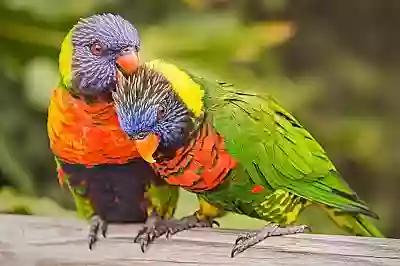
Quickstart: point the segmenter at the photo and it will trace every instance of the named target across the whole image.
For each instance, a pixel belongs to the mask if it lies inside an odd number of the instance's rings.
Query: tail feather
[[[324,206],[324,210],[328,213],[329,217],[341,228],[347,232],[352,235],[360,236],[381,237],[385,237],[375,226],[368,218],[362,215],[352,213],[344,212],[340,210]]]

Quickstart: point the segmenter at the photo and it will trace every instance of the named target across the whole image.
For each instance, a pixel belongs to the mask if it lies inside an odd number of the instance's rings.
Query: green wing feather
[[[179,187],[166,184],[164,185],[157,185],[151,184],[148,189],[145,196],[149,199],[150,205],[148,209],[148,213],[149,217],[152,213],[156,213],[159,217],[164,219],[173,217],[174,213],[175,213],[179,197]]]
[[[276,190],[283,189],[314,202],[337,208],[343,211],[357,214],[361,213],[376,218],[378,216],[367,207],[349,187],[339,174],[321,146],[301,124],[275,100],[270,95],[254,94],[241,92],[231,85],[223,83],[213,83],[191,75],[196,82],[202,85],[206,92],[204,100],[207,112],[210,116],[215,127],[225,138],[228,152],[239,161],[255,184],[267,185]]]
[[[65,185],[68,187],[71,194],[74,200],[76,208],[76,210],[79,216],[83,218],[88,220],[92,217],[94,213],[94,209],[88,198],[81,196],[81,195],[85,193],[78,193],[77,188],[74,188],[70,185],[69,180],[69,176],[62,171],[61,169],[61,165],[58,159],[55,156],[55,160],[58,171],[58,175],[62,174],[65,176],[58,176],[59,180],[63,183],[59,185]]]

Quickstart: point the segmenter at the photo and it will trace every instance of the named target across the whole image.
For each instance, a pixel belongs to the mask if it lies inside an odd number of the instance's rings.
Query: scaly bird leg
[[[90,225],[88,238],[89,248],[91,250],[98,239],[97,234],[98,236],[99,229],[104,238],[105,238],[107,233],[107,229],[108,223],[99,216],[98,215],[94,215],[90,220]]]
[[[141,247],[142,252],[145,252],[145,248],[156,239],[165,234],[168,230],[170,224],[174,223],[174,219],[172,218],[168,220],[163,220],[156,216],[152,216],[147,219],[147,220],[144,226],[138,233],[134,240],[135,243],[139,243]]]
[[[213,227],[213,225],[220,226],[218,222],[214,219],[224,216],[225,212],[213,205],[209,203],[203,198],[198,196],[200,208],[193,214],[185,217],[181,219],[176,223],[170,226],[169,231],[168,229],[167,238],[179,232],[193,228]]]
[[[187,216],[170,225],[169,230],[168,228],[167,238],[171,237],[170,236],[182,231],[184,231],[192,228],[213,227],[213,225],[220,226],[218,222],[211,218],[199,219],[196,214],[192,214],[194,215]]]
[[[303,233],[308,230],[309,232],[310,227],[306,225],[293,226],[287,227],[280,227],[277,225],[269,225],[257,232],[252,232],[241,235],[236,239],[234,246],[231,252],[231,258],[238,254],[244,251],[250,247],[264,240],[269,237],[274,236],[279,236],[295,234],[299,233]]]
[[[191,228],[202,227],[212,227],[214,224],[218,226],[220,224],[213,219],[222,216],[224,212],[202,199],[199,200],[200,206],[199,210],[192,215],[179,219],[171,218],[167,220],[160,220],[156,215],[149,218],[144,228],[140,231],[135,239],[135,242],[140,243],[142,251],[144,252],[144,248],[148,246],[152,242],[167,232],[167,238],[181,231],[187,230]]]
[[[191,228],[200,227],[212,227],[214,223],[219,227],[219,223],[211,219],[199,220],[196,215],[192,215],[179,219],[171,218],[167,220],[162,220],[157,217],[151,217],[147,220],[145,225],[138,233],[134,241],[135,243],[139,243],[141,247],[142,252],[145,252],[145,248],[154,241],[161,236],[167,233],[167,238],[177,233]]]

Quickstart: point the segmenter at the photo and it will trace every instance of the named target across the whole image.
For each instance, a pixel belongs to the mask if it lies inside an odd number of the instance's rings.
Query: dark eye
[[[104,49],[103,45],[98,42],[95,42],[91,45],[90,50],[91,48],[91,53],[96,56],[99,56],[103,54],[104,50]]]
[[[137,134],[136,138],[139,139],[144,139],[145,138],[147,134],[145,132],[141,132]]]
[[[125,48],[121,50],[122,53],[126,53],[130,52],[132,48],[128,47]]]
[[[157,119],[160,119],[164,117],[165,113],[165,109],[163,105],[159,105],[157,111]]]

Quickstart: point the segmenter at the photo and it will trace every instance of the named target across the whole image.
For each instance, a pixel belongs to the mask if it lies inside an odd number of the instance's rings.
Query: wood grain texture
[[[155,265],[165,266],[178,265],[230,265],[234,266],[245,265],[288,265],[292,266],[305,265],[356,265],[364,266],[375,265],[400,265],[400,239],[384,239],[360,237],[334,236],[307,234],[270,238],[232,259],[229,254],[236,236],[241,232],[236,230],[204,229],[197,229],[180,233],[169,240],[162,238],[158,240],[143,254],[140,250],[139,245],[133,243],[133,237],[141,226],[137,224],[121,225],[110,225],[108,239],[101,238],[93,251],[89,251],[87,245],[87,225],[84,221],[34,216],[0,215],[0,266],[51,266],[55,265],[70,266],[86,265],[93,266],[110,266]]]

